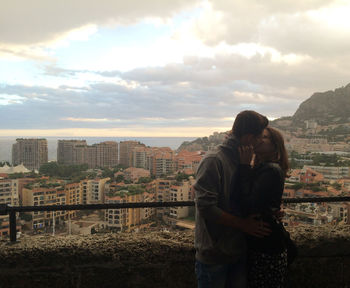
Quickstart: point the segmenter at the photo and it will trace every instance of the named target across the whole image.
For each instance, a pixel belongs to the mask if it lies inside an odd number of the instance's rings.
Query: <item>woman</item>
[[[249,287],[284,287],[287,268],[287,256],[286,247],[283,235],[282,225],[275,216],[277,211],[279,211],[284,187],[284,183],[289,167],[288,162],[288,158],[282,135],[274,128],[268,127],[264,130],[261,143],[255,149],[254,155],[251,147],[241,147],[240,151],[239,188],[238,202],[243,217],[254,214],[262,221],[268,223],[272,231],[270,235],[262,238],[247,236],[248,252],[248,279]]]

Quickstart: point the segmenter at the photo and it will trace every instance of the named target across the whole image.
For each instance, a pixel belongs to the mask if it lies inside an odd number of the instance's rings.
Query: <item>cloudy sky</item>
[[[99,0],[80,0],[58,1],[36,0],[2,0],[0,12],[0,136],[110,136],[114,137],[131,136],[206,136],[215,131],[228,131],[235,116],[240,110],[253,109],[267,115],[270,119],[293,115],[300,104],[315,92],[321,92],[347,85],[350,81],[350,1],[312,0],[234,0],[191,1],[185,0]]]

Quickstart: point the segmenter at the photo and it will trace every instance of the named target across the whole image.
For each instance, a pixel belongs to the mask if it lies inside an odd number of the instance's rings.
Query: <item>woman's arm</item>
[[[254,172],[250,171],[247,167],[240,167],[240,176],[241,206],[247,214],[264,212],[269,211],[273,208],[279,208],[281,204],[281,200],[284,187],[284,180],[282,172],[277,164],[269,163],[250,170],[254,170]]]
[[[267,163],[262,166],[261,171],[257,176],[256,180],[253,184],[252,189],[252,197],[254,204],[254,210],[263,212],[266,211],[270,212],[273,208],[278,209],[280,208],[284,187],[284,177],[281,168],[275,163]]]

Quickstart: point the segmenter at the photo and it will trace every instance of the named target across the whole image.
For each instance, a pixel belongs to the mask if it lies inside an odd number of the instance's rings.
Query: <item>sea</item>
[[[49,161],[57,161],[57,144],[58,140],[86,140],[87,144],[90,145],[106,141],[115,141],[117,142],[130,140],[137,141],[141,142],[147,146],[154,147],[169,147],[175,151],[184,141],[192,141],[198,138],[196,137],[31,137],[34,138],[43,138],[47,139],[48,143],[48,157]],[[0,161],[7,161],[11,163],[12,159],[12,146],[16,141],[16,137],[6,137],[2,136],[4,137],[0,137]],[[27,138],[32,138],[30,137],[24,137]]]

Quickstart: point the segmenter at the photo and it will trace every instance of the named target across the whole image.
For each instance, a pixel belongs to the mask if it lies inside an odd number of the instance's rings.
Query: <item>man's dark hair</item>
[[[243,136],[243,135],[250,134],[257,135],[261,134],[263,130],[267,127],[268,123],[268,119],[264,116],[254,111],[250,110],[246,110],[241,112],[236,116],[234,123],[233,124],[231,134],[239,138]]]

